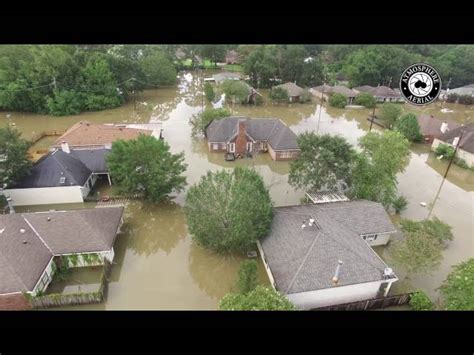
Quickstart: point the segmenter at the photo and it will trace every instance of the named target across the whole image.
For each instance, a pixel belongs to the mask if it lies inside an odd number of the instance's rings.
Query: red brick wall
[[[236,146],[235,153],[238,154],[244,154],[246,151],[247,136],[246,135],[246,122],[244,121],[239,121],[238,124],[238,134],[235,141]]]
[[[31,309],[31,306],[27,299],[24,297],[22,293],[18,293],[16,294],[4,295],[0,295],[0,310],[18,310]]]

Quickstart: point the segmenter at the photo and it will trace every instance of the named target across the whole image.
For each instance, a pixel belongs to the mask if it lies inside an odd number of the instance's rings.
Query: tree
[[[150,86],[161,86],[172,85],[176,83],[176,70],[171,61],[166,54],[158,50],[148,56],[144,56],[140,61],[140,67],[145,75],[146,84]]]
[[[396,173],[403,172],[409,161],[409,141],[398,132],[385,130],[382,134],[375,132],[370,132],[361,138],[359,142],[363,152],[356,156],[354,166],[352,172],[352,186],[350,194],[354,198],[367,199],[372,201],[381,202],[388,209],[396,197],[397,191],[397,184]]]
[[[272,79],[276,79],[278,75],[278,48],[273,45],[263,45],[258,47],[247,55],[243,63],[244,73],[248,75],[253,86],[260,87],[268,87],[272,85]]]
[[[287,103],[289,100],[289,98],[287,90],[281,87],[275,87],[270,91],[269,98],[273,101],[281,103]]]
[[[361,92],[355,99],[355,104],[358,105],[364,106],[368,108],[374,108],[376,105],[376,100],[372,94],[365,92]]]
[[[347,102],[347,101],[346,97],[342,94],[338,93],[334,93],[329,96],[329,105],[332,107],[340,108],[344,108],[346,106]]]
[[[402,241],[395,242],[393,253],[394,261],[405,268],[408,274],[414,274],[422,272],[428,272],[440,264],[442,257],[441,251],[446,247],[446,243],[454,238],[450,226],[444,223],[435,217],[433,220],[424,220],[419,222],[408,220],[401,220],[400,225],[405,237]]]
[[[206,109],[201,113],[195,116],[191,122],[192,126],[192,136],[197,136],[200,134],[204,134],[206,128],[213,120],[217,120],[222,118],[231,116],[231,112],[223,108],[218,108],[216,109]]]
[[[230,172],[223,170],[215,172],[209,172],[195,185],[190,188],[186,197],[185,212],[190,233],[197,242],[207,248],[220,252],[245,251],[254,246],[255,242],[267,234],[272,218],[272,204],[268,190],[265,186],[262,177],[255,171],[248,168],[237,167]]]
[[[398,118],[401,114],[402,110],[400,106],[394,103],[384,103],[381,108],[379,118],[383,121],[387,128],[392,128],[393,124],[394,125]]]
[[[5,184],[9,186],[15,183],[28,174],[33,164],[28,159],[28,150],[30,146],[29,142],[21,138],[21,133],[16,130],[9,127],[0,128],[0,177],[1,175],[0,187]]]
[[[355,152],[352,147],[343,137],[335,136],[330,136],[329,134],[321,135],[305,132],[298,137],[298,144],[301,150],[299,155],[295,160],[290,163],[289,183],[293,186],[306,190],[312,191],[327,190],[345,190],[350,185],[352,165],[355,156]]]
[[[206,44],[208,45],[199,45],[197,48],[197,52],[201,57],[205,59],[209,59],[212,63],[222,62],[224,59],[226,52],[226,46],[224,45]]]
[[[107,157],[107,163],[112,178],[120,187],[124,192],[133,194],[138,193],[143,193],[145,199],[155,202],[161,201],[169,194],[173,191],[178,192],[183,190],[186,183],[186,178],[180,175],[186,170],[186,164],[183,163],[184,159],[184,153],[174,154],[170,153],[168,144],[163,139],[157,139],[153,136],[139,135],[139,137],[133,140],[120,140],[113,142],[111,151]]]
[[[204,92],[207,99],[210,102],[214,101],[215,97],[215,93],[213,88],[211,84],[207,82],[204,85]]]
[[[467,261],[454,266],[454,270],[449,275],[440,288],[441,293],[444,299],[444,305],[447,310],[474,310],[474,258],[472,258]]]
[[[222,91],[225,93],[226,97],[231,98],[232,102],[243,103],[247,103],[247,100],[250,94],[250,88],[245,82],[238,80],[225,80],[221,85]]]
[[[312,100],[313,95],[312,94],[308,89],[304,89],[300,96],[299,102],[301,103],[305,103],[313,101]]]
[[[395,130],[396,130],[402,134],[410,141],[414,142],[418,142],[422,141],[423,137],[415,114],[411,113],[406,113],[397,119],[394,126]]]
[[[222,298],[219,304],[220,310],[234,310],[238,311],[249,310],[256,311],[261,310],[265,311],[278,310],[295,310],[295,307],[290,300],[272,288],[259,285],[253,290],[245,294],[228,294]]]
[[[412,309],[416,311],[427,311],[432,310],[434,309],[434,305],[433,303],[427,295],[422,291],[418,291],[412,294],[410,299],[409,304]]]
[[[254,260],[248,260],[241,263],[240,268],[238,274],[238,288],[240,293],[246,293],[254,290],[258,283],[257,280],[257,262]]]
[[[438,156],[442,156],[443,159],[450,160],[453,156],[455,152],[455,148],[449,145],[440,143],[435,150],[435,155]]]
[[[50,114],[55,116],[72,115],[79,114],[83,109],[83,98],[81,94],[73,90],[57,90],[53,92],[53,96],[47,98],[47,107]]]
[[[406,198],[404,196],[400,195],[392,202],[392,205],[395,210],[396,213],[398,214],[404,210],[405,210],[408,204],[408,202]]]

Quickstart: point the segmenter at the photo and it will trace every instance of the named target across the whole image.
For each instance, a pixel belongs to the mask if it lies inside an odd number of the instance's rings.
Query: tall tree
[[[300,154],[295,160],[290,163],[289,183],[294,186],[303,189],[311,191],[328,190],[333,190],[344,191],[351,185],[351,172],[353,160],[355,156],[355,152],[352,147],[343,137],[335,136],[330,136],[329,134],[321,135],[305,132],[298,137],[298,144],[301,150]]]
[[[13,184],[29,173],[32,165],[27,156],[28,151],[30,144],[29,142],[21,138],[21,133],[16,130],[9,127],[0,128],[0,186],[1,188],[5,183],[8,187]]]
[[[228,294],[222,298],[219,304],[220,310],[249,311],[272,311],[283,310],[287,311],[296,309],[292,302],[280,293],[272,288],[259,285],[253,290],[244,294]]]
[[[265,186],[262,177],[255,171],[248,168],[237,167],[230,172],[223,170],[215,172],[209,172],[195,185],[190,188],[186,197],[185,211],[189,229],[195,240],[205,247],[218,252],[245,251],[254,246],[255,242],[267,234],[270,226],[272,215],[272,204],[268,190]]]
[[[183,190],[186,183],[186,178],[181,175],[186,169],[186,164],[184,164],[184,153],[172,154],[169,150],[169,146],[164,140],[158,139],[152,136],[140,135],[137,139],[131,140],[121,140],[113,142],[111,151],[107,158],[108,167],[112,178],[125,193],[142,193],[146,199],[155,202],[163,201],[172,191],[178,192]]]
[[[140,67],[144,74],[145,79],[147,84],[151,86],[161,86],[172,85],[176,83],[176,70],[172,63],[166,54],[161,51],[155,51],[148,55],[143,57],[140,61]]]
[[[402,134],[410,141],[414,142],[418,142],[422,141],[423,137],[421,133],[420,127],[418,123],[416,115],[413,113],[406,113],[397,119],[394,126],[395,129]]]

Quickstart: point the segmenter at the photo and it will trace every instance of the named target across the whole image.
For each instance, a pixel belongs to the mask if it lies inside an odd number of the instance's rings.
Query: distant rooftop
[[[299,96],[303,93],[304,89],[292,82],[288,82],[274,87],[275,88],[282,88],[286,90],[288,94],[288,96],[292,97]]]

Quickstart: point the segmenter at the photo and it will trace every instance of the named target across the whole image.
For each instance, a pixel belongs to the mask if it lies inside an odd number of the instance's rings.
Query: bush
[[[402,110],[400,106],[396,104],[392,103],[384,103],[381,108],[379,118],[384,122],[387,127],[388,128],[392,128],[395,123],[400,115],[401,115]]]
[[[311,102],[312,100],[312,94],[309,90],[305,89],[304,90],[300,96],[300,103],[304,103]]]
[[[445,308],[448,310],[474,310],[474,258],[472,258],[453,267],[454,270],[450,273],[440,288],[444,301]]]
[[[446,144],[439,144],[435,150],[435,155],[438,156],[442,156],[443,159],[447,159],[448,160],[452,158],[454,154],[455,150],[453,147]]]
[[[185,211],[189,230],[195,240],[200,244],[205,247],[218,252],[246,251],[254,246],[259,239],[267,235],[272,218],[272,204],[269,193],[262,178],[256,171],[249,168],[237,167],[230,171],[224,170],[213,172],[209,171],[200,181],[189,189],[186,196]]]
[[[398,214],[404,210],[405,210],[408,204],[408,202],[406,198],[404,196],[400,195],[392,202],[392,205],[396,213]]]
[[[419,291],[412,294],[409,304],[412,309],[416,311],[425,311],[432,310],[434,309],[434,305],[428,296],[422,291]]]
[[[423,137],[415,114],[411,113],[406,113],[400,117],[396,120],[394,128],[406,137],[410,141],[414,142],[418,142],[422,141]]]
[[[450,94],[449,93],[446,99],[447,102],[452,103],[456,103],[458,101],[459,97],[460,96],[454,93]]]
[[[244,82],[237,80],[225,80],[221,85],[222,91],[225,93],[226,97],[232,99],[232,102],[239,103],[246,103],[250,93],[250,89],[248,85]]]
[[[254,260],[249,260],[242,262],[238,274],[238,288],[240,293],[246,293],[254,290],[257,285],[257,262]]]
[[[468,95],[460,95],[458,99],[458,102],[461,104],[468,105],[472,105],[474,102],[474,98],[472,96]]]
[[[80,113],[84,105],[83,99],[81,94],[73,90],[58,90],[54,92],[53,97],[49,97],[46,104],[49,112],[49,114],[56,116],[72,115]]]
[[[289,98],[287,90],[283,88],[280,87],[276,87],[271,89],[269,96],[270,99],[275,102],[284,103],[289,101]]]
[[[265,311],[276,310],[295,310],[295,307],[289,299],[272,288],[259,285],[253,290],[245,294],[228,294],[222,298],[219,304],[220,310],[261,310]]]
[[[209,82],[206,82],[204,85],[204,92],[206,97],[208,101],[213,102],[215,98],[215,94],[214,90],[212,86]]]
[[[333,107],[339,108],[343,108],[346,106],[347,100],[345,96],[341,94],[337,93],[333,93],[335,94],[330,95],[329,100],[329,105]]]
[[[191,124],[193,125],[192,130],[192,136],[197,136],[200,134],[204,134],[206,127],[214,120],[220,119],[226,117],[230,117],[231,113],[227,110],[223,108],[218,108],[216,109],[206,109],[201,113],[193,117]]]
[[[258,106],[262,105],[264,102],[263,97],[257,94],[254,97],[254,104]]]
[[[365,92],[360,93],[355,99],[354,103],[357,105],[366,106],[364,107],[370,108],[374,108],[376,105],[376,100],[372,94]]]

